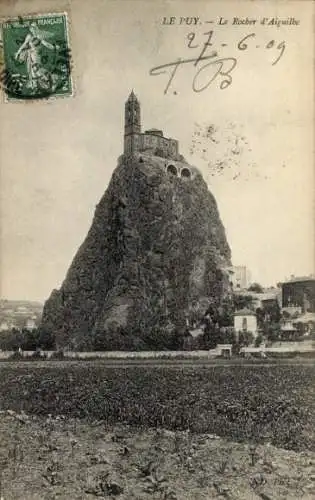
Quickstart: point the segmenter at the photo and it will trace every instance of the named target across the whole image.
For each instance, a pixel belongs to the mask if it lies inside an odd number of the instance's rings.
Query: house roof
[[[305,276],[297,277],[293,276],[289,279],[281,283],[281,285],[283,285],[289,283],[295,283],[309,281],[315,281],[315,276],[313,275],[308,275],[310,276]]]
[[[247,308],[245,308],[235,312],[234,315],[235,316],[256,316],[256,313],[253,311]]]

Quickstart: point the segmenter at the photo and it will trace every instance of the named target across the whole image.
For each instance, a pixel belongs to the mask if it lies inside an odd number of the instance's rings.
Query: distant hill
[[[5,308],[15,308],[20,307],[35,308],[41,310],[43,309],[43,304],[39,302],[35,301],[21,300],[1,299],[0,300],[0,309]]]
[[[40,302],[34,301],[20,300],[0,299],[0,330],[3,331],[13,328],[22,328],[31,325],[38,326],[42,315],[43,306]]]

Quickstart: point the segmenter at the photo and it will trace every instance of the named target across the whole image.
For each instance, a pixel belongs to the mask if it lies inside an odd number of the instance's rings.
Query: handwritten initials
[[[219,88],[223,90],[229,87],[232,82],[232,74],[237,65],[238,60],[234,57],[219,57],[217,51],[213,51],[207,55],[207,50],[213,45],[212,41],[214,33],[212,30],[203,34],[207,37],[203,44],[198,57],[189,58],[185,59],[179,58],[175,61],[155,67],[150,70],[150,75],[154,76],[162,74],[168,74],[168,80],[163,93],[166,95],[180,66],[191,64],[197,68],[196,74],[194,75],[192,83],[192,90],[195,92],[201,92],[208,88],[214,81],[219,80]],[[272,39],[264,48],[270,49],[274,47],[280,51],[278,56],[272,64],[274,66],[279,61],[283,54],[285,49],[285,42],[283,41],[276,46],[276,42]],[[252,40],[256,37],[256,33],[250,33],[242,38],[236,46],[237,50],[244,51],[248,49],[248,40]],[[196,41],[196,34],[192,32],[187,35],[187,45],[188,49],[198,49],[199,45]],[[200,67],[200,63],[211,60],[205,64]],[[206,83],[201,83],[201,79],[206,79]],[[210,77],[208,72],[212,69]],[[226,44],[221,44],[221,46],[226,46]]]

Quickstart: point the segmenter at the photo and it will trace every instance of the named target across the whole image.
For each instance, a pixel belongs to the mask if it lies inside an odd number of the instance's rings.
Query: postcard
[[[315,324],[314,141],[314,3],[310,0],[265,1],[199,0],[3,0],[0,4],[0,166],[1,172],[0,239],[0,498],[30,500],[59,498],[72,499],[114,496],[121,499],[188,499],[217,498],[309,499],[314,497],[314,380]]]

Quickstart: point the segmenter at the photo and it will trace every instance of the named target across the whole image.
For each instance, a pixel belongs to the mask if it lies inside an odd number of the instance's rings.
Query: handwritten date
[[[196,67],[196,72],[193,78],[192,85],[193,92],[201,92],[208,88],[214,81],[218,80],[220,89],[225,89],[231,85],[233,80],[232,74],[237,65],[238,61],[236,57],[219,57],[217,50],[213,50],[210,54],[205,55],[209,48],[213,46],[212,40],[213,40],[214,31],[212,30],[203,34],[207,37],[201,46],[201,50],[198,56],[185,59],[180,58],[175,61],[157,66],[150,70],[150,75],[155,76],[163,74],[168,74],[168,79],[164,91],[166,95],[180,66],[192,64]],[[277,64],[283,55],[286,47],[285,41],[278,42],[271,40],[263,47],[268,50],[273,49],[277,49],[277,56],[272,63],[273,66]],[[237,44],[235,48],[239,51],[246,51],[250,46],[259,47],[253,43],[256,36],[255,32],[245,35]],[[192,32],[187,35],[187,45],[188,49],[196,49],[200,48],[200,44],[196,42],[196,34]],[[221,47],[228,46],[222,42]],[[205,81],[205,74],[208,74]]]

